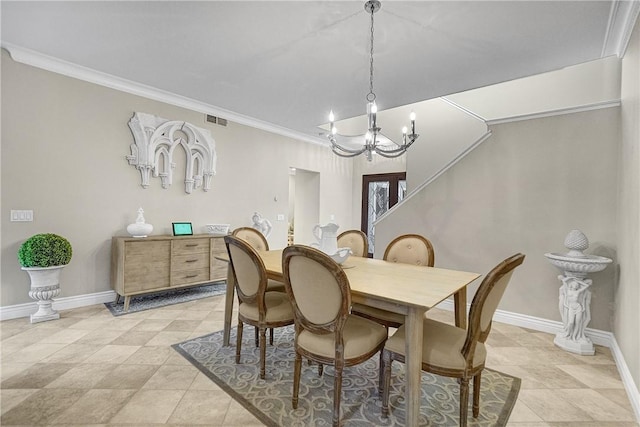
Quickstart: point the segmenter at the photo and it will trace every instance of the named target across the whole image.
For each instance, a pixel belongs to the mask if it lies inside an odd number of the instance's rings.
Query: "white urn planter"
[[[36,323],[46,321],[60,319],[60,314],[52,308],[53,298],[58,296],[60,293],[59,277],[62,270],[66,265],[61,266],[45,267],[22,267],[22,269],[28,273],[31,281],[31,285],[29,293],[30,298],[36,300],[38,305],[37,313],[31,314],[30,319],[31,323]]]
[[[593,284],[592,280],[587,278],[588,274],[604,270],[608,264],[612,263],[611,259],[599,256],[582,253],[589,247],[589,242],[586,236],[580,230],[571,230],[565,239],[565,247],[570,250],[566,254],[552,253],[546,253],[545,256],[550,262],[565,273],[557,276],[562,284],[559,291],[559,309],[563,323],[563,330],[556,335],[554,342],[557,346],[567,351],[581,355],[595,355],[595,350],[593,343],[585,334],[585,330],[591,318],[590,312],[591,294],[589,287]]]

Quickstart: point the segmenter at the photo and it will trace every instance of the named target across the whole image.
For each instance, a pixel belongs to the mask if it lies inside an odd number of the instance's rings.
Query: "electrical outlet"
[[[33,210],[11,210],[11,222],[32,222],[33,220]]]
[[[284,221],[285,219],[285,215],[283,214],[278,214],[277,217],[277,221]]]

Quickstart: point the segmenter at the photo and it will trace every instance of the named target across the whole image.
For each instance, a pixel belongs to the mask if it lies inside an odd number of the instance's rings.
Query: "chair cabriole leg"
[[[460,427],[467,427],[468,404],[469,392],[469,378],[462,378],[460,384]]]
[[[332,423],[333,427],[339,427],[340,423],[340,411],[342,380],[343,365],[337,361],[334,366],[335,371],[334,384],[334,396],[333,421]]]
[[[265,380],[266,348],[266,328],[261,327],[259,330],[260,332],[260,337],[259,341],[260,349],[260,378]]]
[[[473,417],[476,418],[479,416],[479,405],[481,385],[481,372],[474,377],[473,386]]]
[[[383,358],[383,369],[382,402],[382,416],[387,419],[389,412],[389,394],[391,371],[391,365],[392,361],[390,352],[386,350],[382,350]]]
[[[293,394],[292,399],[292,405],[293,409],[297,409],[298,405],[299,388],[301,371],[302,359],[300,354],[296,352],[294,366]]]

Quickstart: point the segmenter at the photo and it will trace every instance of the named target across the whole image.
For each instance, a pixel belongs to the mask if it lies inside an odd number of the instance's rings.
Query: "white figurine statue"
[[[146,223],[144,216],[144,210],[140,207],[137,212],[136,222],[128,225],[127,230],[132,236],[132,237],[141,238],[145,237],[153,231],[153,225]]]
[[[271,233],[272,229],[272,223],[267,219],[262,217],[261,213],[255,212],[252,217],[253,223],[252,227],[259,230],[267,239]]]
[[[585,279],[569,276],[559,275],[558,277],[563,283],[560,290],[559,299],[559,308],[562,318],[564,326],[563,337],[574,341],[586,340],[584,332],[586,327],[590,320],[590,304],[591,292],[587,289],[592,283],[592,279]]]

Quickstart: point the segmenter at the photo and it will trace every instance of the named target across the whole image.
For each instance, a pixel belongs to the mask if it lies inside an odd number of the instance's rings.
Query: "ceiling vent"
[[[227,119],[225,119],[211,115],[206,114],[206,121],[212,123],[217,124],[223,126],[227,126]]]

